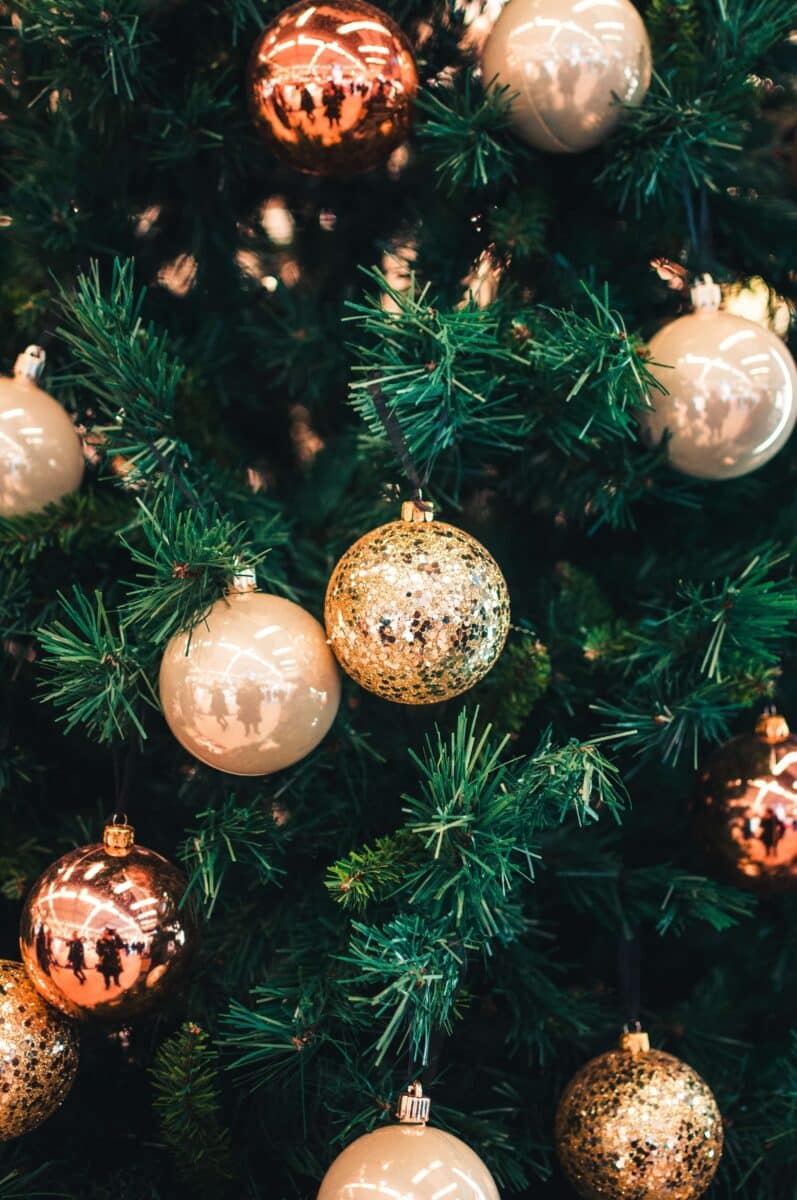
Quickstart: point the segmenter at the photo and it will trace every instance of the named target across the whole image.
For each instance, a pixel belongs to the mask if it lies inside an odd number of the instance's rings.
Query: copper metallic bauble
[[[422,704],[450,698],[469,689],[489,671],[501,651],[509,629],[509,598],[505,580],[496,562],[482,545],[464,531],[439,521],[413,519],[413,514],[428,516],[411,503],[403,507],[404,518],[379,527],[358,540],[339,560],[328,583],[324,617],[331,646],[345,671],[363,687],[387,699],[409,704]]]
[[[103,842],[72,850],[50,866],[33,887],[23,907],[20,936],[23,963],[41,996],[70,1016],[128,1022],[159,1006],[172,996],[183,979],[199,936],[190,904],[181,905],[188,882],[175,866],[154,851],[134,844],[132,826],[109,824],[104,831]]]
[[[758,891],[797,889],[797,737],[791,735],[783,717],[766,715],[760,719],[755,732],[735,737],[712,754],[698,779],[696,815],[700,836],[710,856],[727,877],[739,886],[747,886]]]
[[[622,118],[622,105],[641,105],[650,84],[652,66],[650,45],[643,21],[629,0],[509,0],[499,15],[482,51],[482,71],[486,85],[495,79],[515,94],[511,106],[511,121],[519,136],[538,149],[558,153],[581,152],[601,142]]]
[[[349,174],[368,170],[384,163],[391,153],[408,135],[418,78],[409,42],[394,21],[379,9],[360,0],[331,0],[314,6],[302,1],[284,10],[263,32],[252,50],[247,83],[251,109],[256,126],[277,158],[302,171],[314,174]]]
[[[260,775],[275,772],[302,759],[320,743],[335,720],[340,698],[340,676],[321,625],[302,607],[284,598],[246,590],[234,591],[214,604],[204,620],[189,633],[177,634],[167,646],[160,669],[160,695],[164,714],[176,738],[199,760],[220,770],[237,775]]]
[[[417,1119],[414,1115],[419,1107],[420,1086],[415,1083],[400,1101],[399,1114],[400,1124],[380,1128],[355,1140],[333,1161],[321,1184],[316,1200],[351,1200],[362,1195],[378,1200],[462,1200],[500,1200],[498,1189],[487,1167],[470,1147],[453,1135],[424,1123],[428,1116],[428,1100],[420,1100],[425,1115]]]
[[[723,1134],[721,1118],[714,1096],[705,1081],[688,1065],[669,1053],[651,1049],[644,1033],[623,1034],[619,1048],[592,1059],[571,1080],[561,1098],[555,1121],[556,1150],[565,1172],[577,1193],[586,1200],[695,1200],[708,1189],[722,1154]]]
[[[0,516],[15,516],[38,511],[78,488],[82,479],[84,464],[82,445],[74,425],[61,405],[36,384],[44,365],[44,350],[31,345],[17,358],[12,379],[0,377]]]
[[[60,1013],[46,1004],[37,992],[21,963],[0,959],[0,1141],[17,1137],[37,1127],[54,1113],[71,1089],[78,1068],[78,1028]]]
[[[776,334],[754,322],[719,309],[720,289],[709,280],[692,290],[697,311],[670,322],[651,339],[649,369],[668,391],[650,395],[651,409],[637,412],[643,436],[650,445],[660,442],[666,430],[670,436],[667,447],[670,462],[677,470],[696,478],[720,480],[744,475],[764,465],[784,446],[797,421],[797,369],[788,348]]]

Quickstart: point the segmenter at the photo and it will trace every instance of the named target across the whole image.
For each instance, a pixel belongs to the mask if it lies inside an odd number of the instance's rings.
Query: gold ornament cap
[[[45,349],[37,345],[30,345],[18,355],[15,361],[13,373],[15,379],[24,379],[36,383],[43,373],[46,359]]]
[[[720,286],[716,284],[710,274],[704,274],[700,280],[691,288],[691,299],[694,310],[709,312],[717,311],[721,308],[722,294]]]
[[[755,729],[756,735],[770,745],[776,745],[786,740],[790,735],[790,730],[786,719],[779,714],[772,712],[761,714],[757,721]]]
[[[112,821],[105,825],[103,832],[103,844],[110,855],[117,856],[125,856],[134,844],[135,836],[134,827],[125,821],[120,823]]]
[[[650,1050],[650,1044],[649,1035],[645,1032],[641,1030],[624,1030],[619,1039],[619,1046],[621,1050],[634,1054],[645,1053]]]
[[[257,591],[256,573],[254,568],[240,566],[231,578],[227,590],[227,594],[244,594]]]
[[[403,502],[401,508],[401,520],[410,523],[426,523],[431,522],[434,518],[434,505],[419,498]]]
[[[399,1095],[395,1117],[402,1124],[424,1125],[429,1121],[431,1103],[430,1098],[424,1097],[420,1082],[414,1081]]]

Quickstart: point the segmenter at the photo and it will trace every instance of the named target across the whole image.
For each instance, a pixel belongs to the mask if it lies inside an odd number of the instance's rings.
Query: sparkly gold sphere
[[[380,526],[357,541],[339,560],[328,583],[324,617],[331,646],[345,671],[363,687],[386,699],[409,704],[422,704],[450,698],[469,689],[488,673],[503,648],[509,626],[509,598],[506,583],[496,562],[481,544],[462,530],[441,522],[404,519]]]
[[[39,511],[79,487],[83,476],[84,460],[81,442],[74,425],[63,407],[36,384],[44,363],[44,350],[31,345],[16,361],[13,378],[0,377],[0,517],[16,516]]]
[[[408,135],[418,78],[410,44],[396,23],[381,10],[361,0],[331,0],[314,6],[302,0],[283,11],[262,33],[252,51],[247,82],[251,111],[258,130],[278,158],[301,171],[314,174],[352,174],[380,166]]]
[[[666,447],[672,467],[690,476],[713,481],[742,476],[764,465],[785,445],[797,420],[797,366],[781,338],[757,323],[719,309],[721,290],[708,278],[692,291],[697,311],[670,322],[651,339],[649,369],[667,391],[650,395],[651,408],[638,410],[637,414],[644,441],[658,445],[666,430],[670,436]]]
[[[21,918],[20,945],[24,964],[40,996],[69,1016],[82,1019],[101,1018],[121,1023],[135,1019],[165,1002],[182,982],[198,941],[198,931],[190,904],[181,904],[188,883],[180,871],[162,856],[133,842],[134,832],[129,825],[107,825],[102,843],[85,846],[67,853],[45,871],[27,897]]]
[[[79,1040],[77,1027],[60,1013],[45,1003],[36,990],[21,963],[0,959],[0,1142],[17,1137],[39,1126],[57,1110],[71,1089],[77,1069]]]
[[[361,1195],[378,1200],[394,1200],[398,1197],[416,1200],[440,1200],[444,1197],[454,1200],[500,1200],[498,1189],[487,1167],[474,1151],[458,1138],[440,1129],[422,1125],[395,1125],[380,1128],[355,1140],[333,1161],[321,1184],[316,1200],[350,1200]]]
[[[205,619],[189,633],[177,634],[167,645],[160,671],[160,695],[164,714],[174,735],[198,760],[227,773],[250,776],[272,773],[301,760],[322,741],[335,719],[340,699],[340,676],[321,625],[304,608],[284,598],[247,591],[233,592],[213,605]]]
[[[723,873],[737,885],[759,891],[785,891],[797,888],[797,740],[782,717],[768,714],[759,720],[755,732],[735,737],[713,753],[699,776],[697,792],[696,817],[700,836],[709,854]]]
[[[497,84],[508,86],[512,99],[510,112],[512,124],[520,137],[540,150],[556,153],[574,153],[589,149],[605,139],[621,118],[624,105],[640,106],[650,85],[652,66],[650,43],[642,18],[629,0],[510,0],[501,11],[482,52],[482,72],[486,85],[497,77]]]
[[[624,1035],[619,1048],[592,1059],[574,1076],[563,1093],[556,1116],[555,1135],[558,1157],[574,1189],[585,1200],[695,1200],[707,1190],[718,1166],[724,1144],[721,1117],[713,1094],[703,1079],[689,1066],[671,1054],[649,1048],[646,1034]]]

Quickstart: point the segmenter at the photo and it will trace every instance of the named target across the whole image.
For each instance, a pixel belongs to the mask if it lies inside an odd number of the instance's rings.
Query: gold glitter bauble
[[[450,698],[468,690],[491,669],[503,646],[509,627],[509,598],[505,580],[496,562],[480,543],[458,528],[438,521],[420,522],[403,519],[379,527],[362,537],[341,557],[331,576],[326,594],[325,621],[330,644],[345,671],[363,687],[387,699],[409,704],[422,704]]]
[[[177,991],[198,942],[198,932],[191,905],[182,904],[188,881],[172,863],[153,851],[133,843],[133,829],[128,825],[107,825],[102,843],[85,846],[67,853],[45,871],[27,897],[21,918],[20,943],[24,965],[42,997],[73,1018],[100,1018],[124,1023],[154,1009]]]
[[[619,1049],[600,1055],[586,1064],[567,1085],[556,1114],[555,1135],[558,1156],[573,1187],[584,1200],[695,1200],[708,1189],[722,1154],[723,1134],[721,1118],[714,1096],[706,1083],[692,1068],[671,1054],[649,1048],[646,1034],[623,1035]]]
[[[760,891],[797,889],[797,737],[791,735],[784,719],[778,716],[763,716],[754,732],[735,737],[712,754],[700,775],[697,792],[697,822],[701,839],[720,869],[737,885]]]
[[[13,378],[0,378],[0,516],[15,516],[39,511],[79,487],[83,476],[84,458],[81,441],[73,423],[62,406],[35,383],[44,365],[44,351],[32,345],[17,360]]]
[[[351,174],[380,166],[408,135],[418,79],[410,44],[396,23],[379,9],[361,0],[332,0],[313,6],[302,0],[282,12],[262,33],[253,49],[247,79],[250,107],[257,128],[277,158],[302,171],[314,174]]]
[[[722,293],[709,277],[692,291],[696,311],[670,322],[651,339],[649,369],[667,391],[650,395],[651,408],[636,410],[644,441],[655,446],[668,431],[667,453],[672,467],[696,479],[719,480],[742,476],[764,465],[785,445],[797,420],[797,366],[781,338],[754,322],[718,309]]]
[[[160,695],[164,714],[176,738],[200,761],[231,774],[251,776],[272,773],[297,762],[311,752],[325,736],[335,719],[340,699],[340,676],[320,623],[298,604],[276,596],[241,590],[216,602],[202,622],[189,633],[178,634],[168,643],[160,671]]]
[[[37,992],[21,963],[0,959],[0,1142],[17,1137],[39,1126],[57,1110],[71,1089],[77,1069],[79,1040],[77,1027],[60,1013],[46,1004]]]
[[[606,138],[621,118],[624,105],[640,106],[650,85],[652,65],[650,44],[642,18],[629,0],[510,0],[501,11],[482,51],[482,71],[485,84],[497,77],[497,85],[509,87],[511,121],[520,138],[541,150],[557,153],[583,152]]]

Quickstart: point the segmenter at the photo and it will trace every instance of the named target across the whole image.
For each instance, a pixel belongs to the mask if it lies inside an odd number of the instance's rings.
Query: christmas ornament
[[[428,1126],[430,1101],[423,1097],[420,1084],[414,1082],[400,1098],[397,1114],[399,1124],[380,1128],[355,1140],[333,1161],[321,1184],[316,1200],[351,1200],[356,1196],[394,1197],[403,1200],[438,1200],[443,1197],[453,1200],[499,1200],[499,1192],[489,1170],[479,1157],[460,1139],[442,1130]]]
[[[509,598],[504,577],[491,555],[468,533],[432,519],[431,507],[410,502],[402,506],[402,519],[379,527],[359,539],[342,557],[332,573],[326,594],[325,621],[330,644],[345,671],[365,688],[387,699],[413,705],[449,698],[469,689],[489,671],[502,649],[509,628]]]
[[[652,65],[650,44],[642,18],[629,0],[509,0],[495,23],[482,52],[483,82],[506,86],[513,97],[510,111],[513,127],[521,138],[540,150],[558,153],[575,153],[589,149],[605,139],[622,117],[622,105],[640,106],[650,85]]]
[[[42,998],[74,1018],[102,1018],[126,1023],[155,1008],[175,993],[197,944],[198,932],[190,905],[182,903],[188,881],[166,858],[134,842],[134,829],[126,823],[105,825],[102,843],[80,847],[64,855],[43,873],[26,899],[21,919],[20,940],[23,963]]]
[[[691,291],[695,311],[668,324],[651,339],[649,369],[668,391],[650,395],[651,408],[637,411],[643,438],[650,444],[658,444],[666,430],[671,434],[667,447],[672,467],[695,478],[718,480],[744,475],[762,466],[780,450],[790,436],[797,418],[797,368],[786,346],[774,333],[747,319],[719,310],[721,291],[708,277]]]
[[[78,1028],[60,1013],[48,1006],[38,994],[21,963],[0,959],[0,1142],[17,1137],[39,1126],[57,1110],[71,1089],[78,1065]]]
[[[785,890],[797,887],[797,737],[791,735],[784,717],[764,714],[758,721],[755,732],[735,737],[712,754],[699,777],[696,812],[699,833],[711,857],[735,884],[761,890]]]
[[[81,442],[74,425],[61,405],[36,384],[44,368],[45,352],[39,346],[29,346],[16,360],[13,378],[0,377],[0,516],[15,516],[39,511],[79,487],[83,474],[84,460]]]
[[[647,1033],[624,1033],[617,1049],[593,1058],[571,1079],[560,1100],[555,1123],[557,1153],[568,1178],[578,1194],[588,1200],[694,1200],[706,1191],[717,1169],[722,1150],[723,1136],[721,1117],[713,1095],[706,1083],[692,1068],[671,1054],[650,1049]]]
[[[248,70],[247,85],[254,122],[274,154],[289,165],[312,174],[351,174],[380,166],[408,135],[418,79],[410,44],[396,23],[379,9],[361,0],[333,0],[314,6],[301,0],[282,12],[263,32],[254,47]]]
[[[234,581],[230,594],[215,603],[203,621],[189,633],[178,633],[167,645],[160,671],[160,697],[166,719],[176,738],[201,762],[237,776],[273,773],[302,759],[321,742],[335,719],[340,699],[339,673],[320,624],[300,606],[284,598],[254,592],[254,579],[243,574]]]

